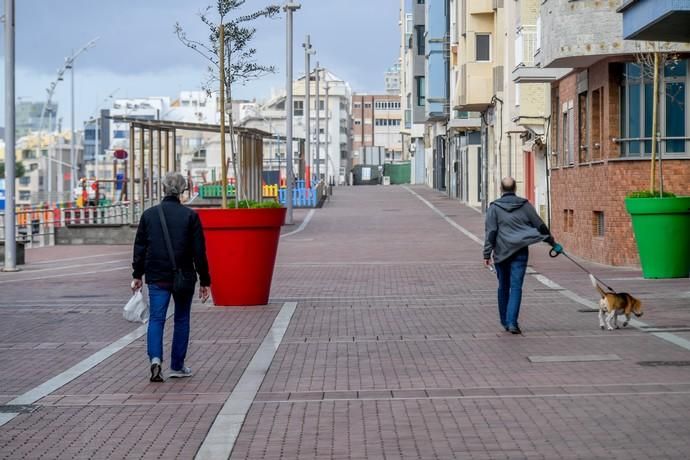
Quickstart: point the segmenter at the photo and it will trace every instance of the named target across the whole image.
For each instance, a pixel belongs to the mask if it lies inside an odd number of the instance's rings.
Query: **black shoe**
[[[508,331],[512,333],[513,334],[522,334],[522,333],[519,327],[516,326],[512,326],[508,328]]]
[[[153,362],[150,367],[151,373],[150,381],[153,382],[163,382],[164,380],[162,376],[162,371],[160,363],[156,362]]]

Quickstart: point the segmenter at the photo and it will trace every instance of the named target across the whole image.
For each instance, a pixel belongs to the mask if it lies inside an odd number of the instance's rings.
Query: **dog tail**
[[[603,291],[599,285],[599,284],[596,279],[592,274],[589,274],[589,277],[592,284],[597,290],[600,294],[602,298],[604,298],[606,293]]]

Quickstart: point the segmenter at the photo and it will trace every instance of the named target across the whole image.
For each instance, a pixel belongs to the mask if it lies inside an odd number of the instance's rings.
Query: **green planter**
[[[634,233],[638,248],[644,278],[687,278],[690,274],[690,197],[676,197],[672,198],[626,198],[626,208],[632,219]]]

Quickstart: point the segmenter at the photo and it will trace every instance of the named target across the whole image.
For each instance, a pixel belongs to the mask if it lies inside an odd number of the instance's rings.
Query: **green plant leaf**
[[[642,190],[640,191],[634,191],[627,194],[627,198],[657,198],[661,196],[659,191]],[[662,197],[667,198],[672,198],[677,196],[670,192],[663,192]]]

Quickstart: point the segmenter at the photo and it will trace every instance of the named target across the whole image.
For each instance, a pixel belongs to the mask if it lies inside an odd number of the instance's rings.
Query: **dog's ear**
[[[641,314],[642,312],[642,302],[639,300],[635,298],[633,298],[633,312],[637,314]]]

